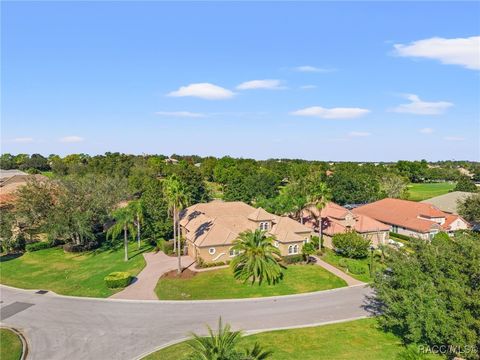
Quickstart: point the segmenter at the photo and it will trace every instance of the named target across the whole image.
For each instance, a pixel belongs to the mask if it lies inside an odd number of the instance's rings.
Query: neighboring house
[[[355,214],[351,211],[330,201],[321,211],[323,226],[324,245],[332,249],[332,239],[333,235],[350,231],[354,231],[371,241],[374,246],[381,244],[385,244],[388,238],[390,227],[368,216],[359,214]],[[318,219],[319,211],[315,206],[303,212],[304,223],[318,232],[316,219]]]
[[[242,202],[233,202],[214,201],[207,203],[201,203],[189,207],[182,212],[180,223],[182,235],[186,240],[188,254],[196,259],[201,257],[206,263],[213,262],[228,261],[236,255],[232,249],[233,243],[243,231],[259,229],[264,230],[267,234],[275,237],[274,245],[278,247],[282,256],[292,255],[301,253],[303,244],[309,241],[312,234],[311,229],[290,218],[273,215],[261,208],[255,208]]]
[[[176,159],[172,158],[167,158],[166,160],[165,158],[165,163],[172,164],[177,164],[180,162]]]
[[[13,205],[15,201],[15,194],[16,190],[25,185],[30,180],[36,179],[38,181],[43,181],[48,178],[40,174],[30,175],[25,173],[17,170],[0,170],[0,208],[8,207]]]
[[[428,199],[421,201],[423,203],[431,204],[442,211],[454,214],[459,214],[457,209],[458,203],[463,201],[470,196],[474,194],[470,192],[454,191],[449,193]]]
[[[386,198],[366,205],[361,206],[352,210],[353,214],[365,215],[390,226],[392,232],[404,235],[426,239],[431,239],[436,233],[444,231],[451,234],[454,230],[469,229],[469,223],[459,216],[444,212],[430,204],[390,198]]]

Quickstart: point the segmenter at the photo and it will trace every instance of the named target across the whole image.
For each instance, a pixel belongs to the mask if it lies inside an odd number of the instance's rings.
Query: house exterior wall
[[[403,235],[422,239],[427,240],[431,237],[430,233],[421,233],[414,230],[400,227],[392,229],[392,232]],[[439,231],[432,231],[432,234],[434,234],[438,232]]]
[[[461,219],[457,219],[451,223],[450,226],[451,231],[459,230],[463,230],[468,229],[468,224],[464,221]]]
[[[376,232],[361,233],[357,233],[360,235],[365,238],[370,240],[374,246],[378,246],[380,242],[380,244],[386,244],[389,235],[389,231],[374,231]],[[323,236],[324,242],[324,246],[328,248],[333,249],[332,236],[324,234]]]

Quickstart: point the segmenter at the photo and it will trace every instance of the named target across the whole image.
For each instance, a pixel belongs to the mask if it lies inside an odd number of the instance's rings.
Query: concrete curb
[[[360,316],[358,317],[348,318],[340,320],[329,321],[304,325],[293,326],[273,328],[245,331],[243,336],[249,336],[261,333],[268,332],[284,330],[300,329],[305,328],[316,327],[333,324],[348,322],[368,318],[373,316]],[[186,341],[190,339],[190,337],[185,337],[180,339],[168,342],[168,343],[159,346],[150,351],[143,353],[131,360],[141,360],[147,356],[158,351],[166,348],[180,343]]]
[[[286,295],[264,297],[228,299],[197,300],[140,300],[120,299],[104,298],[84,297],[64,295],[56,294],[55,292],[48,290],[48,293],[41,296],[49,296],[80,300],[86,300],[106,302],[144,303],[159,304],[193,304],[231,302],[254,302],[278,300],[280,299],[297,298],[312,296],[324,293],[343,291],[347,289],[359,287],[369,287],[369,284],[362,283],[360,284],[325,290],[320,290],[320,291]],[[42,289],[23,289],[0,284],[0,288],[3,287],[9,288],[18,291],[22,291],[33,294]]]
[[[25,360],[27,357],[29,352],[29,348],[28,343],[25,336],[24,335],[21,331],[17,329],[0,323],[0,328],[7,329],[13,332],[19,337],[22,344],[22,353],[20,359],[21,360]]]

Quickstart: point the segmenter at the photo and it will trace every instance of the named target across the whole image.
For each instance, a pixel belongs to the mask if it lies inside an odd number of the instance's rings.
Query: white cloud
[[[192,112],[186,111],[160,111],[155,113],[157,115],[161,116],[176,117],[195,118],[203,118],[207,116],[205,114]]]
[[[348,135],[350,137],[367,137],[371,135],[371,133],[367,132],[351,131],[353,132],[349,132]]]
[[[17,143],[30,143],[34,141],[35,140],[31,137],[19,137],[12,139],[12,142]]]
[[[430,128],[423,128],[419,130],[420,133],[425,134],[432,134],[434,131],[434,129]]]
[[[397,55],[405,57],[419,57],[439,60],[444,64],[453,64],[462,66],[468,69],[476,70],[480,70],[480,35],[466,38],[457,38],[449,39],[437,37],[415,41],[407,45],[401,44],[395,44],[394,46]]]
[[[304,86],[300,86],[300,89],[306,90],[318,88],[317,87],[316,85],[302,85]]]
[[[434,102],[430,102],[422,101],[417,95],[413,94],[406,94],[405,98],[411,101],[410,103],[406,104],[402,104],[392,110],[392,111],[400,113],[407,113],[421,115],[436,115],[443,114],[449,107],[453,106],[453,103],[442,101]]]
[[[329,119],[340,119],[355,118],[363,116],[369,113],[371,110],[360,108],[325,108],[318,106],[315,106],[297,110],[290,113],[291,115],[300,116],[316,117],[320,118]]]
[[[329,72],[333,71],[333,69],[323,68],[321,68],[309,65],[305,65],[301,66],[298,66],[292,69],[295,71],[300,72],[313,72],[318,73],[325,72]]]
[[[282,81],[275,79],[264,79],[262,80],[253,80],[241,83],[235,88],[239,90],[261,89],[285,89],[285,87],[281,85]]]
[[[443,138],[446,140],[449,141],[463,141],[465,140],[464,137],[454,136],[448,136]]]
[[[66,136],[59,139],[61,143],[74,143],[83,142],[84,140],[84,138],[79,136],[71,135],[73,136]]]
[[[176,97],[188,97],[186,96],[194,97],[211,100],[216,100],[232,98],[235,94],[231,91],[222,87],[209,83],[195,83],[180,87],[178,90],[170,92],[167,96]]]

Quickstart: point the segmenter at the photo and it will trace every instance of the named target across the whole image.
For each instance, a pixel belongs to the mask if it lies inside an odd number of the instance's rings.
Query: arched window
[[[293,249],[295,248],[291,245],[289,246],[288,247],[288,254],[293,254]]]
[[[293,250],[294,252],[292,253],[297,254],[298,252],[298,245],[294,245]]]

